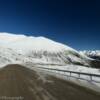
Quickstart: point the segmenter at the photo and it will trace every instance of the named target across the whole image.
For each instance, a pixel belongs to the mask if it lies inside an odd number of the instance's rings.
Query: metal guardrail
[[[96,74],[88,73],[78,72],[65,70],[56,69],[50,68],[38,67],[36,68],[41,68],[43,70],[49,71],[53,73],[56,73],[61,75],[75,78],[88,81],[91,82],[93,82],[100,83],[100,75]]]

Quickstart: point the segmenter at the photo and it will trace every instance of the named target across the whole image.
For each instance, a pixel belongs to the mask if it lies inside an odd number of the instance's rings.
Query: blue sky
[[[91,50],[100,49],[100,4],[99,0],[0,0],[0,32],[9,32],[17,34],[23,34],[37,36],[44,36],[54,40],[68,45],[78,50]]]

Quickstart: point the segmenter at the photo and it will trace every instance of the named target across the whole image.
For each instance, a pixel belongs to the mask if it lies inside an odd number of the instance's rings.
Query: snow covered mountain
[[[83,54],[91,58],[93,60],[90,60],[90,65],[91,67],[100,68],[100,50],[92,51],[88,50],[90,51],[80,51],[80,54]]]
[[[22,56],[18,54],[13,50],[11,48],[7,48],[3,47],[0,46],[0,66],[4,66],[8,64],[17,63],[21,61],[22,59],[20,58],[24,58]]]
[[[100,60],[100,50],[91,51],[90,49],[89,51],[83,50],[85,51],[80,51],[81,55],[82,54],[88,55],[87,56],[97,60]]]
[[[90,58],[86,56],[83,54],[81,54],[77,51],[71,48],[70,47],[60,43],[54,41],[44,37],[35,37],[22,35],[18,35],[7,33],[0,33],[0,63],[8,63],[6,64],[15,63],[30,62],[38,64],[42,64],[57,65],[64,65],[71,64],[82,65],[89,66],[90,62]]]

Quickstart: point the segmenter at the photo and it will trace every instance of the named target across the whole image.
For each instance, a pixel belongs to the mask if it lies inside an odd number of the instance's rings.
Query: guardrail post
[[[92,75],[90,75],[90,80],[92,83]]]
[[[71,77],[71,73],[70,71],[70,75]]]
[[[78,73],[78,78],[80,78],[80,73]]]

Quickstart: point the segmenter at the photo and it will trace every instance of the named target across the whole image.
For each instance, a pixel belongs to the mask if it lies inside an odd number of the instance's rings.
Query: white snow
[[[22,35],[18,35],[7,33],[0,33],[0,40],[3,44],[3,41],[5,43],[9,43],[9,45],[10,47],[23,50],[24,48],[24,51],[23,52],[27,50],[28,49],[29,50],[30,49],[34,49],[36,51],[41,51],[39,50],[54,52],[65,50],[74,50],[75,52],[75,50],[67,46],[62,44],[49,39],[41,36],[39,37],[28,36]]]
[[[57,64],[64,65],[68,63],[79,62],[85,65],[89,65],[88,64],[84,59],[88,59],[88,57],[79,54],[78,51],[75,50],[68,46],[54,41],[47,38],[41,36],[39,37],[28,36],[22,35],[18,35],[7,33],[0,33],[0,47],[1,47],[9,48],[16,52],[16,54],[20,54],[24,56],[24,61],[27,61],[25,60],[36,63],[53,64]],[[79,55],[80,57],[76,56]]]
[[[91,69],[84,66],[75,65],[74,63],[80,63],[84,65],[88,65],[89,64],[87,60],[89,60],[89,58],[83,54],[82,55],[75,50],[70,47],[60,43],[54,41],[44,37],[37,37],[21,35],[17,35],[8,33],[0,33],[0,57],[0,62],[1,64],[16,63],[24,63],[28,62],[36,64],[42,64],[47,67],[52,67],[46,65],[61,65],[59,66],[53,66],[54,68],[70,70],[84,72],[84,71],[89,73],[92,72],[98,73],[98,70],[96,69]]]
[[[93,56],[100,56],[100,50],[83,50],[85,51],[80,51],[81,54],[84,54],[90,56],[88,55]]]
[[[2,41],[6,42],[4,41],[8,42],[12,42],[17,41],[21,39],[26,38],[26,36],[24,35],[17,35],[9,33],[3,32],[4,33],[0,33],[0,41]]]

